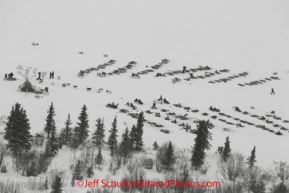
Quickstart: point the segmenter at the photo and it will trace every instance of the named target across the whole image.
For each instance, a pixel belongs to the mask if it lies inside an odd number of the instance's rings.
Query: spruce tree
[[[247,158],[247,163],[249,166],[249,168],[253,168],[256,161],[256,157],[255,152],[256,154],[256,150],[255,147],[256,149],[255,145],[253,149],[251,152],[251,156]]]
[[[122,140],[120,144],[119,151],[120,149],[120,155],[124,158],[123,161],[124,166],[126,163],[126,159],[130,154],[131,150],[131,146],[130,142],[131,142],[130,140],[128,128],[126,126],[126,128],[123,134],[122,135]]]
[[[47,134],[47,138],[51,137],[50,136],[50,132],[51,133],[55,126],[55,122],[53,117],[56,115],[55,112],[54,107],[52,102],[51,104],[48,111],[47,110],[48,114],[46,119],[46,123],[44,129],[44,130]]]
[[[94,146],[100,147],[102,146],[102,142],[105,136],[104,129],[104,124],[102,119],[102,122],[100,118],[98,119],[97,120],[96,129],[94,133],[93,134],[92,139],[92,143],[96,145]]]
[[[225,163],[230,156],[231,151],[230,146],[229,136],[228,138],[227,136],[226,140],[222,155],[223,161],[224,159]]]
[[[207,122],[203,120],[204,121],[200,121],[198,126],[197,127],[197,131],[196,133],[197,135],[195,139],[195,143],[193,148],[192,151],[191,164],[196,170],[204,163],[205,155],[205,150],[209,150],[211,146],[209,142],[212,138],[211,135],[210,131],[209,133]]]
[[[109,149],[111,150],[111,154],[109,155],[113,156],[116,149],[117,143],[117,136],[118,138],[117,131],[118,133],[117,126],[117,118],[115,117],[113,122],[112,123],[112,129],[108,132],[110,132],[110,137],[109,135],[108,141]]]
[[[50,157],[51,156],[53,157],[58,154],[58,142],[55,135],[56,135],[56,128],[54,128],[51,132],[51,136],[47,141],[45,151],[45,155]]]
[[[273,193],[288,193],[288,190],[285,184],[284,185],[284,181],[282,180],[275,190],[274,189]]]
[[[82,143],[87,139],[89,130],[87,129],[89,128],[88,119],[87,108],[85,104],[82,108],[80,115],[78,118],[80,122],[77,123],[78,126],[75,128],[75,132],[78,137],[78,141],[80,145]]]
[[[131,150],[135,150],[136,148],[136,142],[137,134],[137,130],[135,125],[133,125],[129,134],[130,144],[130,148]]]
[[[73,173],[72,178],[70,185],[71,183],[71,187],[74,187],[75,185],[75,177]]]
[[[170,142],[168,144],[165,154],[164,166],[166,169],[167,170],[172,169],[176,161],[176,157],[174,155],[174,149],[172,144],[170,140]]]
[[[49,186],[48,182],[48,178],[46,177],[44,184],[44,190],[48,190]]]
[[[87,177],[90,178],[94,175],[93,169],[93,165],[91,165],[91,166],[87,168],[87,172],[85,173],[87,173]]]
[[[70,118],[70,114],[68,114],[68,117],[65,123],[65,128],[62,129],[61,136],[62,139],[64,144],[67,145],[71,138],[72,132],[72,128],[69,126],[72,125],[71,119]]]
[[[62,189],[63,185],[62,186],[61,178],[58,176],[56,176],[53,182],[52,187],[52,192],[50,193],[62,193]]]
[[[100,147],[97,155],[95,159],[95,163],[99,165],[101,165],[103,161],[102,151]]]
[[[82,174],[81,170],[82,170],[81,166],[82,164],[80,160],[79,159],[75,167],[73,177],[74,175],[74,180],[82,180],[83,176],[82,178],[81,172]]]
[[[143,141],[142,137],[143,135],[144,117],[144,113],[142,112],[140,112],[138,116],[136,128],[137,136],[136,134],[135,145],[135,150],[138,151],[142,150],[143,145]]]
[[[156,141],[153,143],[153,149],[156,150],[160,147],[159,146]]]
[[[27,151],[31,149],[32,136],[30,134],[30,125],[29,120],[27,117],[26,112],[21,106],[19,103],[16,103],[14,107],[13,105],[9,118],[8,116],[8,121],[5,128],[4,139],[5,139],[9,142],[8,143],[6,147],[9,149],[16,155],[20,153],[24,150]]]

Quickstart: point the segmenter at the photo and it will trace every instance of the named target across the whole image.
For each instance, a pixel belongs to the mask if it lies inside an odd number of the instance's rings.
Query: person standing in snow
[[[275,95],[274,89],[272,87],[271,91],[271,95],[274,94]]]
[[[41,77],[41,72],[38,72],[39,77],[37,78],[40,79]]]
[[[7,72],[5,75],[4,81],[7,80]]]
[[[52,79],[54,79],[54,71],[51,72]]]

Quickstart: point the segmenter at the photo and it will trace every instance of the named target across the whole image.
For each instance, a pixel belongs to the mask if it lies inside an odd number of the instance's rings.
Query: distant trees
[[[27,151],[31,149],[32,137],[30,133],[30,125],[29,120],[27,117],[26,111],[23,109],[19,103],[16,103],[12,108],[10,114],[9,118],[8,116],[8,121],[5,128],[4,139],[5,139],[9,142],[8,143],[6,147],[12,151],[14,155],[20,154],[23,150]]]
[[[205,156],[205,150],[209,150],[211,146],[209,140],[211,140],[212,139],[211,134],[209,131],[209,128],[207,122],[203,120],[204,121],[200,121],[198,126],[197,127],[197,136],[195,139],[195,144],[192,151],[191,164],[196,170],[199,169],[204,162]]]
[[[77,125],[74,130],[75,134],[76,135],[78,140],[78,144],[80,144],[84,142],[87,139],[89,130],[87,129],[89,128],[88,119],[87,109],[86,105],[84,105],[81,110],[81,112],[78,118],[80,122],[77,122]]]
[[[256,157],[255,153],[256,151],[256,147],[254,146],[253,150],[251,152],[251,156],[247,158],[247,164],[249,165],[249,169],[250,168],[254,167],[254,165],[256,161]]]
[[[143,134],[144,118],[144,113],[142,112],[140,112],[138,116],[136,128],[136,132],[137,134],[135,140],[135,150],[138,151],[142,150],[143,144],[143,140],[142,138]]]
[[[57,175],[53,181],[52,188],[52,192],[50,193],[62,193],[62,189],[63,185],[62,186],[61,178],[58,176]]]
[[[46,125],[44,130],[46,131],[48,135],[48,139],[46,145],[45,152],[46,156],[53,156],[57,155],[58,151],[58,142],[56,138],[56,130],[55,121],[53,117],[55,116],[55,111],[53,105],[53,103],[51,103],[51,105],[49,108],[48,115],[46,121]],[[49,136],[50,134],[50,138]]]
[[[226,162],[230,155],[231,155],[231,151],[229,137],[226,137],[226,140],[224,148],[222,153],[222,157],[225,162]]]
[[[104,129],[104,121],[99,118],[100,119],[95,120],[97,121],[96,125],[96,129],[92,136],[92,142],[95,146],[100,147],[102,146],[102,142],[103,142],[105,136]]]
[[[117,136],[118,138],[117,132],[118,134],[117,125],[117,118],[115,117],[112,123],[112,127],[110,131],[109,129],[110,134],[108,140],[109,150],[110,148],[111,154],[109,155],[113,156],[115,151],[117,147]]]
[[[56,115],[55,112],[54,107],[52,102],[51,104],[48,111],[47,110],[48,114],[46,120],[45,118],[46,122],[44,129],[44,132],[47,133],[47,138],[51,137],[50,136],[50,134],[55,127],[55,122],[53,117]]]
[[[131,146],[131,142],[128,129],[126,126],[126,128],[122,135],[122,140],[119,147],[120,154],[123,158],[123,162],[124,166],[126,164],[126,160],[129,156],[130,155],[132,150]]]
[[[63,143],[67,145],[70,140],[71,140],[72,134],[72,126],[71,128],[72,123],[70,118],[70,114],[68,114],[68,117],[65,123],[65,128],[63,128],[61,132],[61,136]]]
[[[161,163],[162,169],[169,170],[173,169],[174,165],[176,161],[176,158],[174,154],[174,148],[171,142],[170,140],[168,143],[164,144],[157,149],[156,158],[157,162]]]

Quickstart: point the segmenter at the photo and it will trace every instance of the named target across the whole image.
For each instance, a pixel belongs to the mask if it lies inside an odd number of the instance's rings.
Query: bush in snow
[[[235,182],[237,178],[239,178],[243,175],[245,167],[245,160],[243,155],[238,153],[233,153],[225,162],[223,158],[220,157],[217,163],[220,174],[227,180],[229,180]]]
[[[145,169],[152,169],[154,165],[154,161],[153,158],[150,158],[145,156],[141,156],[140,159],[140,161],[142,165]]]
[[[23,190],[20,185],[19,182],[15,182],[8,179],[9,180],[4,181],[0,181],[0,193],[19,193],[23,192]]]

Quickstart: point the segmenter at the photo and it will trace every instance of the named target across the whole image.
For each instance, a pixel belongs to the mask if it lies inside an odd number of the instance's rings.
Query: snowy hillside
[[[87,106],[90,136],[95,130],[96,119],[104,117],[105,135],[107,140],[113,119],[117,115],[118,141],[126,127],[130,129],[137,120],[127,114],[144,112],[147,121],[144,126],[143,140],[145,149],[151,148],[155,140],[159,144],[171,141],[177,148],[189,150],[194,145],[195,134],[185,131],[179,124],[187,124],[196,130],[198,120],[210,120],[215,127],[210,130],[212,134],[211,149],[206,160],[212,167],[208,177],[214,181],[216,166],[216,149],[224,144],[226,137],[230,137],[232,151],[237,151],[248,157],[253,147],[257,147],[257,165],[267,168],[275,161],[288,161],[289,113],[288,109],[289,57],[289,3],[285,1],[243,1],[239,2],[217,1],[128,1],[87,1],[30,1],[0,1],[0,71],[3,78],[0,82],[1,93],[0,116],[9,116],[12,106],[18,101],[26,111],[31,125],[31,135],[43,132],[48,109],[52,101],[56,112],[55,120],[58,133],[63,127],[69,112],[74,127],[78,121],[78,117],[83,105]],[[49,87],[49,94],[37,99],[34,93],[19,92],[18,88],[24,81],[27,76],[33,85],[40,88]],[[68,148],[63,148],[52,163],[67,167],[71,153]],[[82,77],[77,76],[79,72],[106,64],[112,59],[116,62],[97,71],[93,70]],[[3,81],[5,73],[14,72],[15,81]],[[131,68],[126,68],[126,72],[117,74],[113,71],[125,68],[131,61],[135,61]],[[169,60],[158,69],[151,68],[164,59]],[[38,73],[46,74],[42,83],[36,80]],[[148,70],[147,74],[139,73],[140,79],[131,77],[132,73],[137,73]],[[165,104],[156,100],[161,96],[171,103]],[[117,109],[106,107],[107,103],[119,104]],[[220,113],[209,110],[210,106],[220,109]],[[13,173],[2,178],[12,178],[20,174]],[[50,80],[48,74],[55,71],[55,78]],[[145,104],[141,105],[134,102],[137,97]],[[133,103],[136,109],[127,106],[126,102]],[[106,173],[97,174],[98,178],[105,178]],[[4,132],[5,124],[0,124],[0,131]],[[169,134],[162,133],[160,129],[170,130]],[[165,119],[169,112],[176,114],[169,116],[170,120]],[[147,122],[162,124],[161,128]],[[108,76],[100,77],[100,72],[105,72]],[[165,73],[165,76],[156,77],[157,73]],[[179,82],[173,83],[173,78],[180,78]],[[270,95],[272,87],[275,91],[276,95]],[[174,115],[181,115],[186,120],[182,120]],[[236,127],[239,122],[246,127]],[[157,109],[151,109],[155,101]],[[119,109],[128,109],[126,114]],[[234,110],[237,105],[241,112]],[[183,65],[188,69],[183,73]],[[279,130],[283,135],[275,135]],[[109,152],[104,153],[108,160]],[[63,87],[63,83],[71,85]],[[153,114],[146,113],[149,109]],[[40,44],[33,46],[33,42]],[[207,65],[211,69],[204,69]],[[263,124],[267,130],[262,129]],[[155,113],[160,113],[158,118]],[[177,123],[171,123],[176,119]]]

